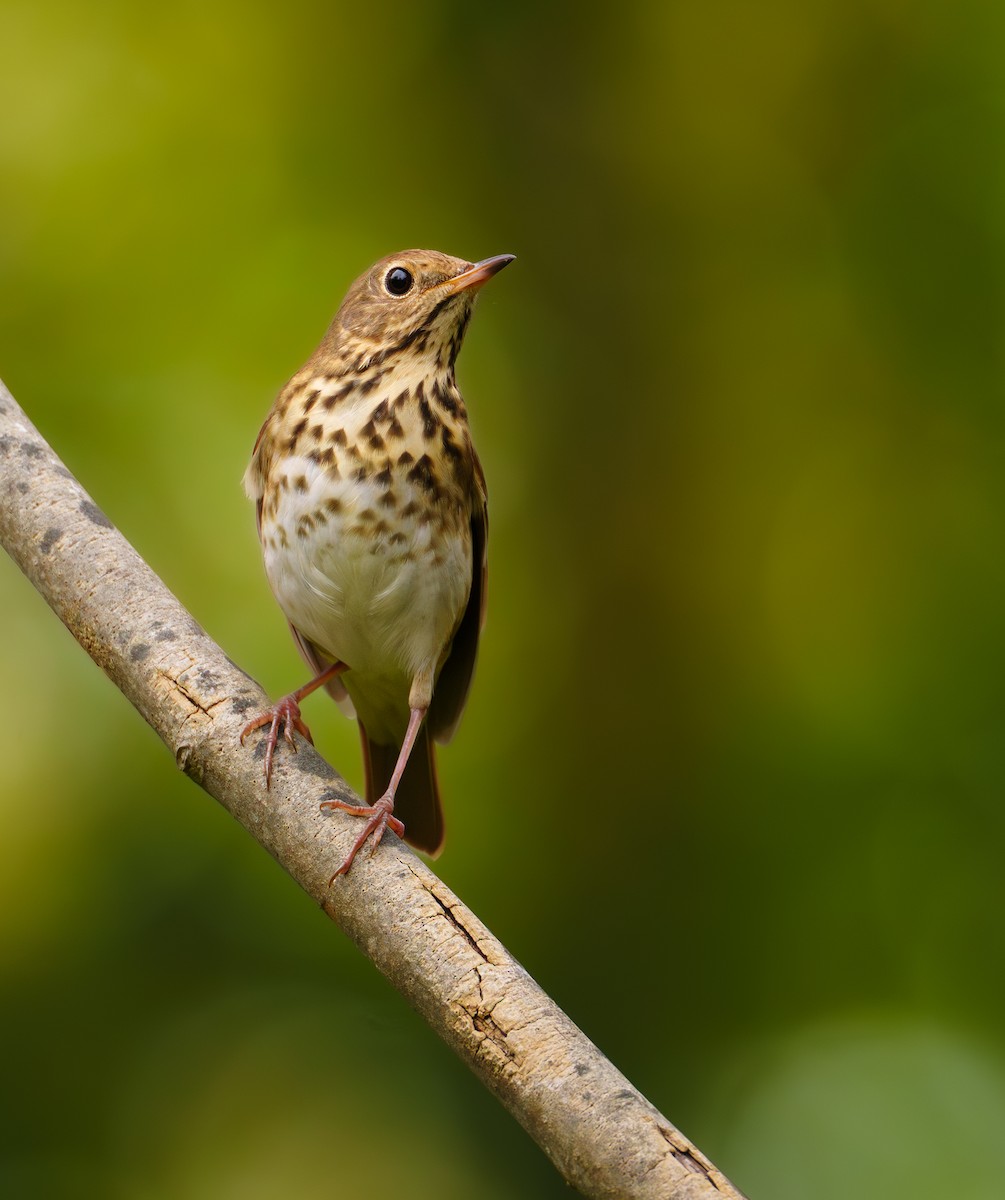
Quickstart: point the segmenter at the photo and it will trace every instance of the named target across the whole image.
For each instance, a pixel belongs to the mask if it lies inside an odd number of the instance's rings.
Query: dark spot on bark
[[[589,1073],[590,1069],[588,1065],[579,1062],[574,1068],[577,1075],[583,1076]]]
[[[144,643],[138,643],[131,648],[130,653],[130,659],[134,662],[142,662],[150,654],[150,648],[148,644]]]
[[[160,628],[156,635],[156,640],[159,642],[171,641],[176,640],[177,636],[173,630],[169,628]]]
[[[44,447],[38,443],[27,441],[22,441],[21,448],[21,452],[24,457],[31,459],[37,459],[44,454]]]
[[[288,764],[294,767],[301,773],[320,778],[332,778],[335,774],[333,770],[309,744],[301,741],[299,745],[299,753],[284,759]],[[260,743],[264,746],[265,739]]]
[[[85,516],[94,524],[103,528],[113,528],[112,523],[98,507],[90,499],[86,499],[80,502],[79,511]]]
[[[45,532],[39,543],[39,548],[43,554],[48,555],[51,551],[53,546],[59,539],[62,535],[62,531],[57,527],[49,527]]]

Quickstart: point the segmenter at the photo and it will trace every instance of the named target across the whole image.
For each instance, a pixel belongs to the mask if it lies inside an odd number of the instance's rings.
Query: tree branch
[[[729,1181],[630,1084],[538,986],[490,932],[404,844],[388,833],[375,856],[359,858],[348,877],[329,887],[328,879],[358,830],[352,818],[324,815],[318,803],[333,796],[361,803],[334,771],[307,745],[277,761],[271,792],[263,788],[261,752],[239,747],[238,734],[249,714],[268,705],[263,691],[226,657],[94,504],[0,383],[0,541],[66,626],[162,738],[181,769],[225,807],[348,935],[525,1127],[569,1183],[589,1197],[689,1200],[743,1200]]]

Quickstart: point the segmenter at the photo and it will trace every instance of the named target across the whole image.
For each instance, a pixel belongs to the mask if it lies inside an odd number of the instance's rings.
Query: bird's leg
[[[248,734],[268,724],[270,728],[266,739],[265,770],[266,788],[270,786],[273,755],[278,742],[281,728],[286,741],[296,752],[297,748],[292,731],[297,731],[313,746],[313,739],[308,727],[301,717],[299,702],[336,676],[348,669],[345,663],[337,660],[304,686],[279,700],[270,708],[249,722],[239,735],[242,746]]]
[[[382,838],[385,829],[390,828],[399,838],[404,835],[404,824],[393,815],[395,793],[405,769],[428,706],[422,707],[412,707],[407,728],[393,773],[385,793],[371,806],[357,806],[338,799],[327,800],[321,803],[320,807],[327,810],[342,809],[355,816],[367,818],[365,825],[346,856],[329,881],[329,887],[337,877],[348,872],[356,855],[369,838],[373,838],[370,854],[374,853]]]

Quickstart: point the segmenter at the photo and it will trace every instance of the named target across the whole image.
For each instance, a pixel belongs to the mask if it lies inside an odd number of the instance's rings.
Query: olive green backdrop
[[[440,756],[449,830],[440,872],[613,1060],[755,1200],[946,1196],[990,1200],[1005,1188],[1005,807],[1005,511],[1003,365],[1005,292],[1005,7],[845,0],[590,5],[80,4],[0,1],[0,375],[102,507],[226,650],[276,694],[303,682],[303,669],[265,584],[241,473],[274,393],[314,347],[350,280],[382,254],[417,244],[472,258],[513,251],[519,261],[483,293],[458,370],[491,488],[490,609],[476,684],[458,740]],[[563,1197],[569,1192],[538,1150],[263,852],[173,766],[169,755],[5,559],[0,565],[0,656],[4,741],[0,794],[0,1192],[41,1197]],[[356,730],[321,696],[306,710],[323,752],[358,785]]]

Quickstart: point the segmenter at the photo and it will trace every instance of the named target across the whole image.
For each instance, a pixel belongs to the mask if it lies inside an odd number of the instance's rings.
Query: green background
[[[416,244],[471,258],[512,251],[519,261],[483,293],[458,370],[491,489],[490,608],[477,680],[459,737],[440,758],[449,836],[438,870],[602,1049],[754,1200],[951,1196],[995,1200],[1005,1191],[1005,806],[1003,359],[1005,278],[1005,6],[896,0],[474,5],[0,3],[0,375],[93,496],[227,652],[277,695],[303,681],[303,670],[265,583],[241,474],[272,396],[316,344],[350,280],[381,255]],[[4,750],[0,781],[0,1189],[5,1195],[99,1197],[563,1197],[569,1192],[538,1149],[272,861],[196,788],[5,559],[0,565]],[[321,749],[358,786],[356,730],[321,696],[306,707]]]

